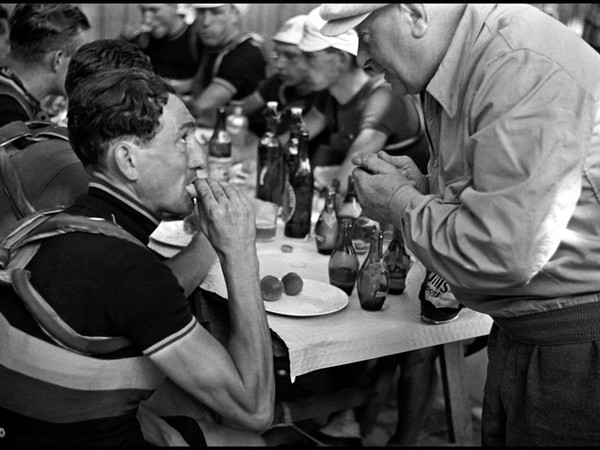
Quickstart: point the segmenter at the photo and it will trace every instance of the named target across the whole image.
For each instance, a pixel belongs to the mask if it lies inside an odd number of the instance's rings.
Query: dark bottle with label
[[[285,225],[284,234],[286,237],[297,238],[303,238],[310,234],[314,187],[314,181],[308,153],[308,131],[302,131],[299,140],[299,144],[298,163],[295,170],[289,175],[289,181],[291,189],[288,194],[293,197],[290,201],[290,205],[293,205],[290,216]]]
[[[384,262],[382,249],[383,241],[383,232],[380,230],[374,230],[371,235],[369,252],[358,272],[357,281],[357,291],[361,307],[366,310],[373,311],[377,311],[381,309],[385,301],[389,287],[389,273]]]
[[[284,148],[284,157],[286,172],[288,175],[294,172],[295,169],[298,162],[299,150],[299,138],[302,132],[306,131],[306,127],[303,120],[302,113],[303,109],[300,107],[292,107],[290,110],[290,137]]]
[[[292,214],[295,206],[293,203],[295,201],[293,193],[293,189],[290,183],[290,177],[297,167],[299,159],[299,142],[301,132],[306,130],[302,117],[302,108],[298,107],[293,107],[290,111],[290,136],[288,141],[284,146],[283,150],[284,170],[284,183],[281,218],[284,222],[288,221]]]
[[[319,216],[315,225],[314,234],[318,253],[329,255],[333,252],[337,242],[339,230],[339,223],[336,211],[336,190],[332,187],[330,187],[327,194],[324,207]]]
[[[351,241],[353,229],[353,221],[349,218],[345,218],[340,220],[338,241],[334,250],[330,257],[328,268],[330,284],[339,288],[344,291],[347,295],[351,295],[356,282],[359,265],[357,256]]]
[[[214,131],[209,141],[208,150],[208,162],[209,176],[219,181],[228,181],[229,173],[232,163],[232,144],[231,137],[226,127],[226,111],[225,107],[219,107],[217,113],[217,119]]]
[[[267,103],[266,118],[266,130],[258,143],[256,193],[256,198],[266,201],[270,201],[280,206],[282,205],[282,201],[285,178],[284,163],[281,142],[275,133],[278,125],[279,118],[279,114],[277,110],[278,105],[275,101]]]
[[[406,277],[411,264],[410,257],[407,253],[404,244],[403,238],[401,232],[398,228],[394,227],[392,240],[390,242],[384,254],[384,261],[389,272],[390,280],[389,293],[398,295],[403,293],[406,285]]]

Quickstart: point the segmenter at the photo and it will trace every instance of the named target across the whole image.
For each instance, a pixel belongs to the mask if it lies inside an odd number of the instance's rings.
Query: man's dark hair
[[[11,52],[13,56],[24,61],[33,62],[40,61],[43,55],[50,51],[63,50],[67,56],[72,55],[76,49],[76,43],[74,39],[78,34],[89,29],[90,25],[85,15],[77,6],[69,4],[17,4],[9,19]]]
[[[102,159],[110,144],[116,139],[126,136],[136,136],[143,145],[153,138],[158,131],[160,118],[170,93],[174,93],[174,89],[159,76],[146,70],[128,69],[117,69],[98,73],[84,79],[69,99],[68,116],[69,141],[84,166],[103,163]]]
[[[112,69],[129,68],[153,71],[152,65],[149,56],[143,52],[133,43],[117,39],[101,39],[83,45],[76,51],[69,63],[65,81],[65,89],[67,96],[71,96],[71,91],[86,78],[96,73]]]

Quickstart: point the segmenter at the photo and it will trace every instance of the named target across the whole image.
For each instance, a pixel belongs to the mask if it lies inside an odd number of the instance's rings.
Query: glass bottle
[[[407,253],[404,244],[402,233],[398,228],[394,227],[392,238],[384,254],[383,258],[389,273],[390,280],[389,293],[392,294],[402,294],[405,288],[407,274],[411,264],[410,257]]]
[[[281,217],[284,222],[287,222],[293,213],[295,205],[292,203],[295,201],[292,187],[290,183],[290,177],[297,167],[299,159],[299,141],[301,132],[306,130],[302,117],[302,108],[298,107],[292,107],[290,111],[290,136],[283,149],[284,169],[284,184]]]
[[[288,175],[294,172],[298,160],[299,150],[298,143],[299,137],[302,132],[306,131],[306,127],[303,120],[302,113],[303,109],[300,107],[292,107],[290,110],[290,137],[284,149],[284,158],[286,167],[286,171]]]
[[[256,179],[256,198],[266,201],[271,201],[281,207],[282,201],[285,178],[285,174],[281,143],[276,134],[279,119],[278,106],[277,102],[272,101],[267,103],[266,117],[266,129],[258,144]]]
[[[209,154],[208,158],[209,176],[219,181],[228,181],[228,176],[232,163],[232,158],[231,137],[226,128],[226,111],[224,107],[219,107],[217,113],[217,119],[214,131],[209,141]]]
[[[381,309],[385,301],[389,287],[389,273],[384,262],[382,250],[383,240],[383,232],[380,230],[374,230],[371,235],[369,252],[358,272],[357,281],[357,290],[361,307],[366,310],[371,311],[377,311]]]
[[[362,207],[361,207],[355,191],[354,181],[351,175],[349,175],[347,191],[339,210],[338,215],[339,218],[348,217],[353,220],[354,232],[352,239],[355,249],[358,254],[362,254],[367,252],[369,247],[370,232],[372,231],[372,221],[364,216],[362,216]]]
[[[293,207],[291,210],[291,214],[285,225],[284,234],[286,237],[297,238],[303,238],[310,234],[314,189],[314,181],[308,153],[308,131],[301,131],[299,142],[298,162],[295,171],[290,174],[289,182],[292,189],[289,194],[294,197],[289,202]]]
[[[344,218],[340,220],[338,240],[335,248],[329,259],[328,269],[330,284],[339,288],[350,296],[354,288],[356,282],[359,264],[357,255],[351,241],[353,229],[353,221],[349,218]]]
[[[231,136],[233,149],[243,150],[246,143],[248,131],[248,118],[243,113],[243,106],[241,101],[231,101],[230,104],[232,108],[232,112],[226,117],[226,127]]]
[[[314,234],[318,253],[329,255],[332,253],[336,245],[339,231],[339,223],[336,211],[336,191],[332,186],[328,190],[324,207],[319,216],[315,225]]]
[[[362,209],[359,203],[355,190],[353,177],[350,174],[348,177],[348,186],[346,194],[340,207],[338,213],[338,217],[341,218],[346,217],[350,218],[354,221],[361,215]]]

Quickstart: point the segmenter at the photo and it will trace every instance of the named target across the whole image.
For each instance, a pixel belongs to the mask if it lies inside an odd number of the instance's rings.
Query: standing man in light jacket
[[[384,155],[355,156],[353,174],[363,211],[376,221],[391,222],[402,229],[406,245],[427,268],[447,280],[458,300],[467,307],[489,315],[495,320],[489,338],[489,363],[484,395],[482,431],[482,445],[512,446],[517,445],[600,445],[600,210],[600,57],[588,44],[559,22],[531,5],[461,4],[330,4],[321,6],[320,15],[328,22],[320,32],[333,36],[355,27],[360,39],[358,59],[362,66],[384,73],[398,95],[421,94],[432,152],[428,177],[421,176],[409,160]]]

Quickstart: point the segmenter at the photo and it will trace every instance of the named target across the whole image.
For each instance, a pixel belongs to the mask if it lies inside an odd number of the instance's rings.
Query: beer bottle
[[[270,201],[282,207],[282,201],[285,178],[285,173],[281,142],[276,135],[276,131],[279,119],[278,106],[277,102],[272,101],[267,103],[266,118],[266,129],[258,144],[257,161],[256,198],[266,201]]]
[[[310,233],[312,209],[314,189],[314,181],[308,153],[308,132],[303,130],[300,134],[299,144],[298,161],[295,171],[290,174],[289,181],[291,188],[289,195],[294,197],[290,201],[290,205],[293,205],[293,209],[284,229],[284,236],[294,238],[304,238]]]
[[[231,141],[231,137],[226,128],[226,111],[224,107],[218,107],[217,119],[214,131],[209,143],[209,155],[208,160],[209,172],[209,176],[219,181],[228,181],[228,175],[232,164]]]
[[[349,297],[355,286],[359,264],[356,253],[351,241],[353,229],[353,223],[351,218],[344,218],[340,220],[338,239],[336,246],[330,257],[328,265],[328,269],[330,284],[339,288],[345,292]]]
[[[337,241],[339,230],[339,225],[336,210],[336,191],[332,186],[328,190],[324,207],[319,216],[314,228],[315,239],[318,253],[329,255],[333,252]]]
[[[385,301],[389,287],[389,273],[384,262],[382,253],[383,237],[383,232],[377,229],[371,233],[369,252],[358,272],[357,281],[357,292],[359,297],[359,301],[362,308],[369,311],[377,311],[381,309]]]
[[[396,227],[394,227],[392,240],[390,242],[383,256],[384,261],[389,272],[390,279],[389,294],[402,294],[405,288],[407,274],[411,264],[410,257],[406,252],[402,235],[400,230]]]
[[[243,106],[241,101],[231,101],[230,103],[232,110],[226,119],[226,127],[231,136],[232,142],[232,147],[233,151],[243,151],[246,143],[248,132],[248,118],[243,113]]]
[[[298,160],[299,152],[298,141],[300,136],[303,131],[306,131],[306,127],[303,120],[301,107],[292,107],[290,110],[290,137],[284,149],[284,157],[286,169],[286,173],[289,175],[294,172]]]
[[[290,183],[290,179],[291,175],[295,170],[298,164],[299,158],[299,141],[301,132],[306,130],[302,117],[302,108],[298,107],[292,107],[290,111],[290,137],[283,150],[284,168],[284,184],[281,217],[284,222],[288,221],[292,214],[295,206],[293,203],[295,201],[292,187]]]

